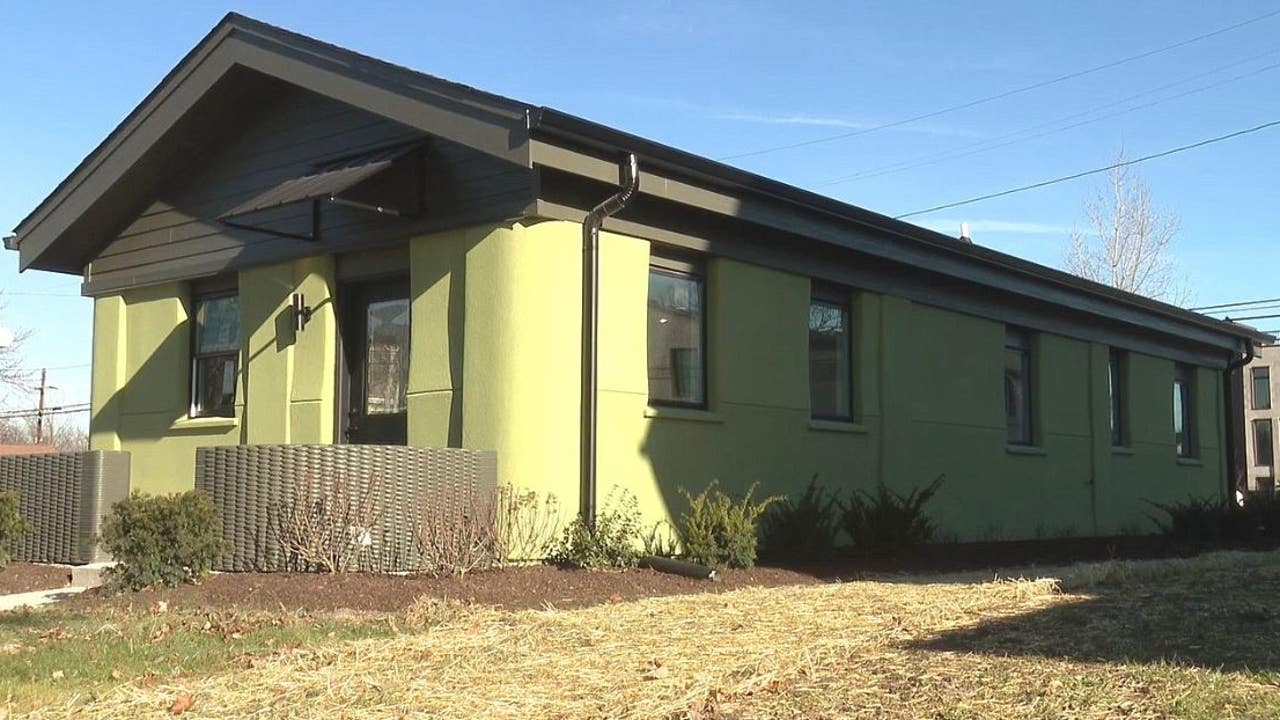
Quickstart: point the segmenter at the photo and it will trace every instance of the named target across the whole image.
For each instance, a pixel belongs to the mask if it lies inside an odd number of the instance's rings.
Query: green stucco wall
[[[714,478],[733,491],[758,482],[763,493],[797,492],[813,477],[847,493],[882,481],[904,493],[945,473],[947,480],[930,508],[948,536],[967,541],[1150,531],[1146,502],[1223,493],[1221,382],[1218,372],[1200,368],[1195,381],[1198,456],[1191,462],[1175,458],[1171,422],[1172,361],[1131,353],[1126,376],[1128,447],[1112,449],[1108,423],[1106,346],[1042,333],[1034,335],[1036,448],[1008,447],[1003,408],[1003,324],[872,292],[854,294],[856,423],[810,421],[807,356],[808,278],[721,258],[707,262],[709,408],[705,411],[651,409],[647,403],[646,328],[649,242],[605,232],[601,240],[600,389],[600,498],[620,486],[635,493],[650,523],[680,512],[679,488],[699,489]],[[439,233],[410,242],[413,337],[408,391],[410,444],[495,449],[501,482],[556,494],[567,518],[578,501],[580,227],[574,223],[531,221]],[[239,408],[235,419],[186,420],[189,330],[185,284],[169,284],[98,298],[95,307],[93,448],[131,450],[136,489],[168,491],[191,487],[195,447],[212,443],[333,442],[336,341],[333,260],[322,258],[251,269],[240,274],[243,349]],[[317,312],[303,334],[293,335],[286,310],[291,293],[303,291]]]
[[[317,258],[247,270],[238,277],[241,318],[241,358],[235,418],[189,418],[190,348],[190,288],[184,283],[170,283],[99,297],[95,301],[90,448],[130,451],[133,489],[153,493],[187,490],[194,484],[194,460],[196,447],[240,443],[327,443],[333,441],[336,349],[336,324],[332,299],[332,258]],[[303,292],[316,311],[305,332],[294,335],[287,310],[293,292]]]

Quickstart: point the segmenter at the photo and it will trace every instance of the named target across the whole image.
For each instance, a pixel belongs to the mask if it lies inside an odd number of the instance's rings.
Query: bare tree
[[[44,420],[43,443],[51,445],[60,452],[80,452],[88,449],[89,443],[88,433],[84,426],[74,421],[68,416],[56,417],[48,414]],[[31,415],[24,415],[20,417],[0,418],[0,444],[34,444],[36,440],[36,418]]]
[[[1117,156],[1116,165],[1108,172],[1107,181],[1084,205],[1088,229],[1072,228],[1066,255],[1066,267],[1076,275],[1123,290],[1180,305],[1189,299],[1189,292],[1172,256],[1172,248],[1180,229],[1180,220],[1175,211],[1154,206],[1148,185],[1124,161],[1123,149]]]

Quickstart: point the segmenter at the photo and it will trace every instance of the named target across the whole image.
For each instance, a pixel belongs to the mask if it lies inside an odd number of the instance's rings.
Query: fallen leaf
[[[169,712],[173,715],[179,715],[191,709],[194,704],[194,700],[190,694],[180,694],[174,701],[169,708]]]

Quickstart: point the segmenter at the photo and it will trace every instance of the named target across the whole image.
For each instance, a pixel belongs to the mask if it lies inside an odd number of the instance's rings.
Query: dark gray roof
[[[124,170],[140,163],[143,152],[161,141],[158,133],[149,146],[136,138],[149,122],[177,122],[164,116],[165,102],[182,83],[191,83],[210,94],[221,76],[198,77],[200,66],[219,53],[229,67],[240,65],[327,93],[346,102],[527,167],[534,165],[529,143],[534,137],[567,142],[610,158],[633,152],[640,157],[642,175],[665,171],[668,176],[745,198],[763,198],[795,216],[795,233],[804,235],[812,217],[861,231],[869,229],[893,238],[914,257],[937,258],[939,265],[958,264],[984,268],[984,282],[999,283],[1000,277],[1035,283],[1135,312],[1149,313],[1177,324],[1250,342],[1272,342],[1272,337],[1243,325],[1219,321],[1184,309],[1122,291],[952,237],[549,108],[535,106],[395,65],[237,14],[228,14],[94,151],[18,226],[12,246],[21,251],[20,266],[78,273],[105,240],[99,237],[102,207],[124,206],[108,197],[113,184],[128,178]],[[297,196],[366,172],[353,168],[324,178],[298,179],[295,186],[277,188],[275,198],[256,198],[251,205]],[[118,151],[129,156],[107,172],[103,162]]]

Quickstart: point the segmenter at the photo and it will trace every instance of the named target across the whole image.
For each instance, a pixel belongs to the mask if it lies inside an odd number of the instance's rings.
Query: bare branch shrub
[[[374,475],[365,486],[362,492],[346,478],[336,478],[330,484],[306,476],[299,482],[294,498],[276,511],[276,533],[288,567],[310,571],[337,573],[347,572],[356,568],[361,557],[373,544],[374,531],[382,519],[374,501],[380,480]]]
[[[494,498],[467,491],[459,503],[437,502],[425,503],[419,520],[414,529],[414,538],[424,572],[434,575],[452,575],[460,577],[469,572],[493,568],[501,562],[499,543],[497,504]]]
[[[551,543],[555,540],[560,518],[559,502],[555,495],[549,493],[541,495],[535,491],[504,485],[498,489],[498,534],[500,558],[504,564],[544,560],[548,554]]]

